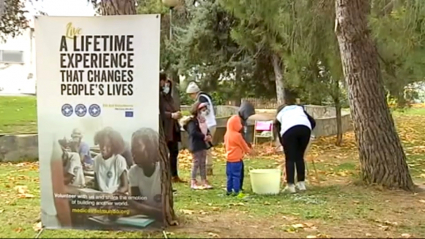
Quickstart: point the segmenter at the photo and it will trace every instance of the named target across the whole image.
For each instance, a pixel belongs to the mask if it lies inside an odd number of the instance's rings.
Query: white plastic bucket
[[[280,192],[281,176],[281,170],[279,169],[254,169],[250,170],[250,178],[253,192],[257,194],[277,194]]]

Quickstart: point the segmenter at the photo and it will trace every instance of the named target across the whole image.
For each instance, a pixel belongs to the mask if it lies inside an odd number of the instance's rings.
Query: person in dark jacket
[[[187,132],[189,136],[188,143],[189,143],[188,148],[192,154],[193,158],[193,162],[191,179],[191,189],[210,189],[213,187],[207,182],[206,160],[207,154],[207,150],[211,148],[212,137],[207,124],[205,117],[207,113],[207,103],[196,102],[192,107],[191,113],[191,117],[186,118],[182,123],[183,127]],[[199,168],[202,183],[199,185],[196,179],[198,170]]]
[[[283,148],[286,162],[285,165],[287,185],[285,190],[291,193],[295,193],[297,188],[301,191],[306,191],[305,182],[305,166],[304,155],[310,140],[311,133],[315,126],[315,121],[305,110],[303,106],[292,104],[290,105],[283,105],[278,108],[275,122],[278,138]],[[297,184],[295,187],[295,169],[297,172]]]
[[[172,95],[172,90],[173,88],[172,81],[167,79],[165,74],[160,74],[160,104],[161,118],[163,125],[164,132],[167,145],[169,152],[169,159],[171,170],[172,181],[178,183],[184,183],[185,181],[180,178],[178,174],[178,165],[179,143],[181,140],[181,134],[180,127],[178,121],[181,117],[181,113],[176,109],[174,101]]]
[[[253,135],[252,136],[252,131],[249,130],[248,125],[248,118],[255,114],[255,109],[253,105],[253,104],[248,101],[244,101],[241,105],[238,112],[239,117],[240,117],[243,128],[242,129],[242,135],[249,148],[253,148],[251,143]],[[244,164],[242,160],[242,168],[241,181],[240,185],[241,191],[243,191],[244,171]]]

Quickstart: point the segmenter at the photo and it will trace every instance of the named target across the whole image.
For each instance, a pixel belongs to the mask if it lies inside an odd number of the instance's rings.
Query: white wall
[[[0,50],[5,50],[24,51],[24,63],[22,64],[8,63],[10,64],[0,63],[0,94],[34,94],[35,92],[35,48],[34,33],[33,28],[29,28],[22,31],[22,34],[13,38],[11,37],[7,38],[5,42],[0,42]],[[28,80],[28,78],[32,73],[32,78]]]

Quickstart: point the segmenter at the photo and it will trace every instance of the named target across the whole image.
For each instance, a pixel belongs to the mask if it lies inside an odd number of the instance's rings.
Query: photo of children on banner
[[[70,199],[70,208],[75,209],[93,209],[107,211],[112,213],[83,213],[75,212],[71,213],[73,220],[73,227],[100,226],[110,228],[143,228],[156,223],[153,222],[162,222],[161,174],[159,162],[158,144],[159,134],[150,128],[143,128],[133,133],[130,145],[126,143],[119,132],[110,127],[106,127],[95,134],[94,139],[95,147],[91,148],[91,153],[94,157],[92,168],[94,172],[90,173],[84,171],[84,162],[79,153],[77,145],[78,140],[69,140],[65,138],[58,141],[62,151],[62,160],[64,172],[64,184],[68,187],[67,191],[72,194],[79,195],[76,201]],[[83,134],[78,130],[74,130],[72,135],[75,139]],[[127,156],[126,160],[123,155]],[[133,157],[135,162],[133,165]]]

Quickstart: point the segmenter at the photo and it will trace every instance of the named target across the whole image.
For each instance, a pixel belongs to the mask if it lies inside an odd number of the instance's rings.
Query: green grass
[[[36,101],[36,97],[29,97],[26,96],[18,97],[0,96],[0,134],[10,134],[29,133],[33,133],[37,132],[37,122]]]
[[[358,161],[352,132],[345,135],[342,147],[334,147],[334,137],[317,140],[312,150],[320,184],[317,180],[312,163],[308,164],[310,182],[307,192],[293,195],[283,194],[272,196],[254,195],[251,191],[249,168],[275,168],[283,158],[281,154],[269,155],[261,155],[266,146],[258,146],[259,156],[246,159],[246,176],[244,188],[249,196],[247,200],[225,196],[225,163],[223,159],[223,149],[216,147],[215,175],[209,178],[215,189],[207,191],[191,191],[188,185],[180,184],[174,185],[178,192],[175,198],[175,209],[179,217],[180,226],[166,229],[169,237],[189,238],[198,237],[291,237],[304,238],[308,236],[327,237],[400,237],[407,234],[417,237],[425,237],[425,227],[423,227],[423,214],[425,210],[425,193],[416,194],[397,191],[387,191],[377,187],[366,187],[359,183]],[[0,194],[3,202],[0,206],[0,219],[3,223],[0,229],[0,238],[20,237],[24,238],[33,237],[38,233],[32,228],[39,218],[40,208],[40,194],[38,168],[37,163],[22,163],[20,164],[0,164]],[[425,109],[410,109],[404,112],[394,112],[395,121],[407,155],[411,174],[417,184],[425,184],[425,149],[422,144],[425,140]],[[0,132],[30,132],[35,130],[35,99],[31,97],[0,97]],[[45,238],[61,237],[76,238],[120,238],[163,237],[162,232],[111,232],[68,230],[47,230],[40,237]],[[186,152],[181,152],[181,174],[185,180],[189,178],[190,159]],[[33,194],[35,198],[20,198],[15,186],[27,186],[29,194]]]
[[[341,183],[331,174],[325,175],[320,186],[316,183],[310,186],[307,192],[293,195],[283,194],[271,196],[252,195],[248,168],[272,168],[277,167],[275,161],[267,158],[246,159],[247,177],[245,181],[245,189],[249,195],[247,199],[241,199],[224,195],[225,179],[224,162],[220,161],[215,164],[215,176],[209,178],[216,189],[205,191],[191,191],[187,185],[177,184],[178,193],[175,199],[175,209],[180,216],[181,226],[174,228],[167,229],[170,237],[188,238],[193,237],[235,237],[239,236],[244,237],[252,236],[257,237],[303,237],[320,234],[337,237],[350,236],[363,237],[368,233],[376,237],[390,236],[398,237],[405,232],[419,237],[425,237],[425,228],[420,226],[422,216],[417,212],[425,207],[418,201],[424,198],[423,194],[415,194],[400,192],[392,192],[346,183],[355,179],[355,162],[346,162],[336,163],[334,170],[339,171],[350,171],[352,175],[337,178],[345,181]],[[34,237],[37,233],[32,228],[39,215],[39,188],[37,164],[2,164],[0,168],[0,190],[4,201],[0,208],[0,220],[4,222],[0,230],[0,237]],[[67,230],[46,230],[41,237],[46,238],[60,237],[89,238],[118,238],[163,237],[162,232],[110,232]],[[24,184],[35,197],[27,199],[19,198],[14,187]],[[189,170],[185,169],[180,172],[184,178],[188,178]],[[317,167],[325,167],[324,163],[317,163]],[[258,227],[262,228],[261,233],[254,233],[259,231]],[[297,224],[302,224],[302,228],[298,228]],[[232,225],[244,225],[237,227]]]

